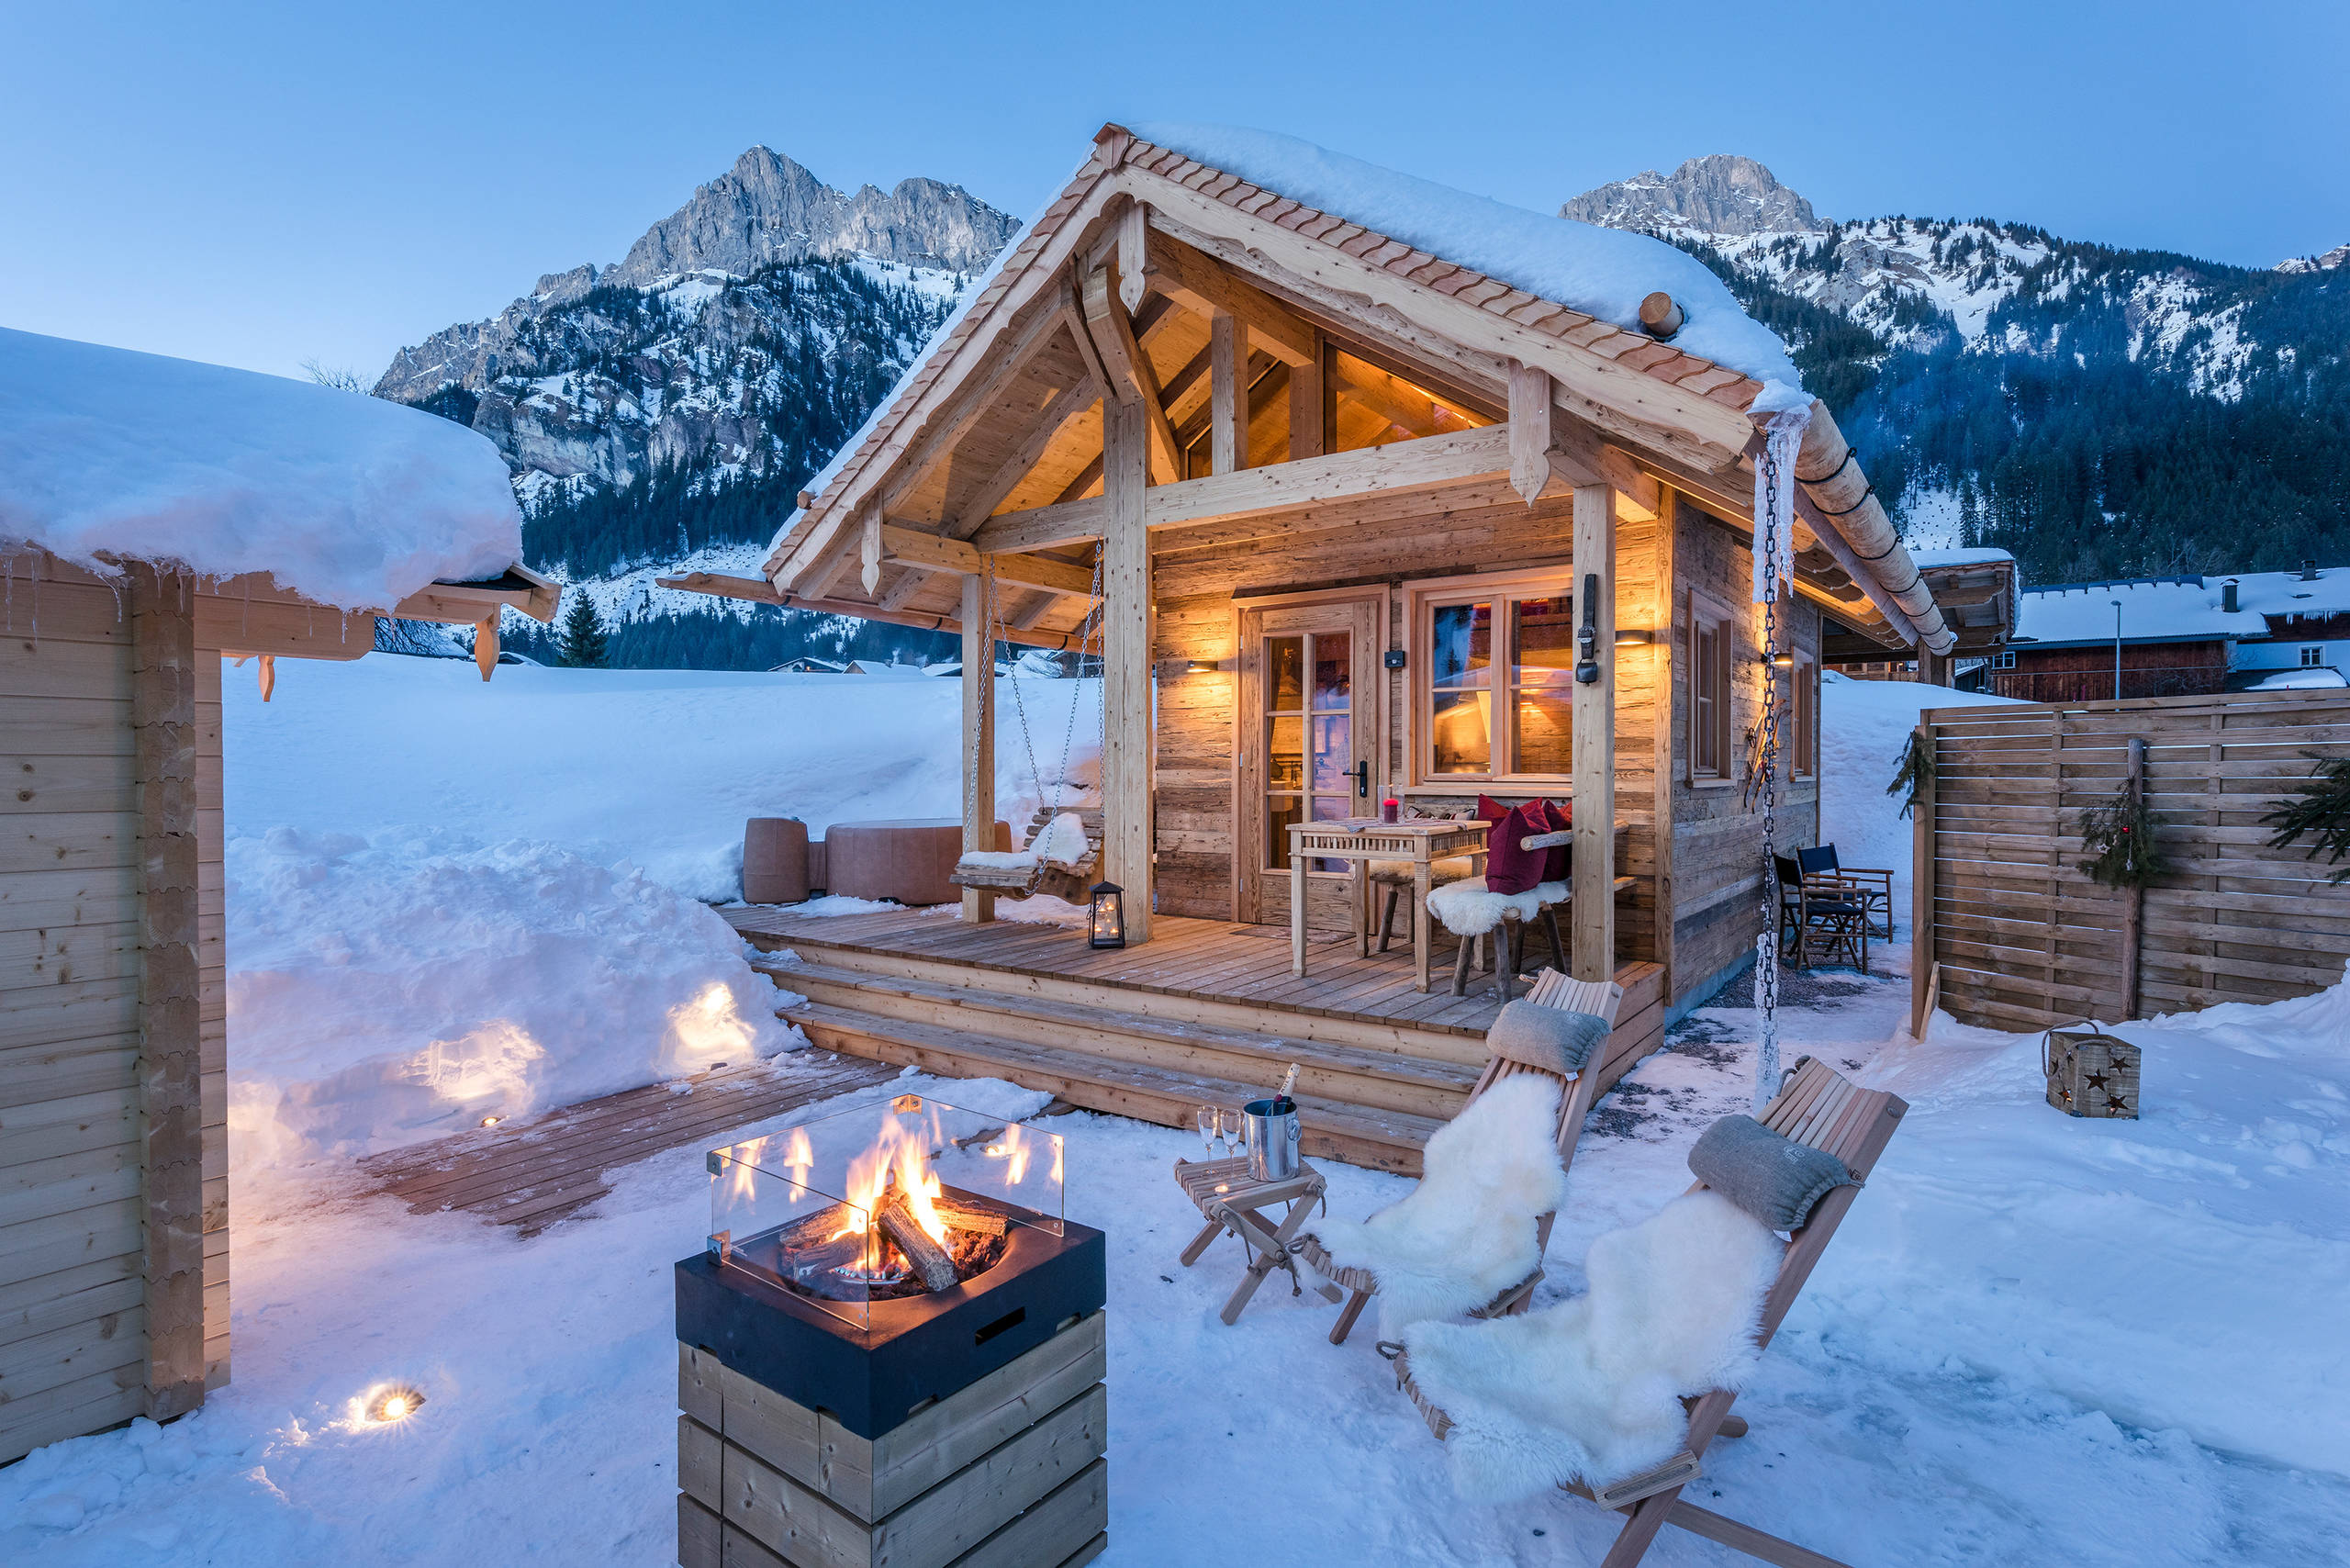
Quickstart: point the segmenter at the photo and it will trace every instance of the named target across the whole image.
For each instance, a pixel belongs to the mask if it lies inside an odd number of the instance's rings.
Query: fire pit
[[[985,1547],[978,1562],[1085,1562],[1107,1543],[1102,1234],[1062,1218],[1063,1140],[1032,1126],[907,1094],[710,1152],[711,1221],[706,1250],[675,1266],[680,1372],[679,1562],[889,1562],[907,1568],[946,1568]]]

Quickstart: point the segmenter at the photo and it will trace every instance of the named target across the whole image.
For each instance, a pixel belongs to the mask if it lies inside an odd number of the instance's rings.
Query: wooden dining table
[[[1307,974],[1307,867],[1310,860],[1343,860],[1348,863],[1348,899],[1360,958],[1370,956],[1369,867],[1373,860],[1408,861],[1413,867],[1412,935],[1416,988],[1424,992],[1430,990],[1431,919],[1427,904],[1434,862],[1463,853],[1481,853],[1486,848],[1488,824],[1481,821],[1411,820],[1390,823],[1372,817],[1293,823],[1290,826],[1291,929],[1293,975]]]

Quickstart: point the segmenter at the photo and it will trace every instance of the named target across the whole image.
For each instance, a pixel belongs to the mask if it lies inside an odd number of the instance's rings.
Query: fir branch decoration
[[[2154,841],[2154,821],[2141,789],[2128,784],[2109,802],[2084,811],[2077,830],[2092,857],[2078,863],[2078,868],[2093,880],[2115,889],[2146,886],[2171,869],[2168,861]]]
[[[2328,864],[2336,864],[2350,857],[2350,758],[2326,760],[2306,752],[2302,755],[2318,763],[2309,779],[2295,786],[2294,795],[2300,798],[2272,801],[2273,809],[2261,819],[2264,825],[2275,823],[2277,830],[2267,846],[2280,848],[2290,846],[2307,834],[2315,835],[2304,857],[2311,860],[2328,851]],[[2328,878],[2334,884],[2350,881],[2350,866],[2343,866]]]
[[[1885,790],[1887,795],[1905,794],[1898,816],[1901,820],[1912,818],[1920,791],[1930,783],[1933,774],[1933,758],[1922,734],[1913,730],[1901,755],[1897,772]]]

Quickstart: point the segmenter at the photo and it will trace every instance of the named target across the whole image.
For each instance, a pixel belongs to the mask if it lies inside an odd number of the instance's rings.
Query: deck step
[[[1301,1092],[1334,1102],[1447,1120],[1462,1107],[1481,1069],[1460,1062],[1140,1014],[1098,1003],[1080,1002],[877,974],[822,962],[755,961],[778,985],[822,1002],[908,1021],[975,1031],[1209,1079],[1257,1084],[1268,1092],[1291,1062],[1299,1064]]]
[[[945,1076],[1000,1078],[1062,1098],[1073,1105],[1190,1130],[1203,1103],[1230,1108],[1268,1092],[1265,1084],[1189,1072],[952,1026],[929,1024],[813,1001],[783,1014],[827,1050],[923,1069]],[[1339,1102],[1307,1093],[1298,1093],[1304,1152],[1370,1168],[1418,1175],[1422,1146],[1443,1123],[1439,1118]]]

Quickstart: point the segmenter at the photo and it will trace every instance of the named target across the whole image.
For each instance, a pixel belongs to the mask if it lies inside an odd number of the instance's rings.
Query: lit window
[[[1550,573],[1454,588],[1433,585],[1416,590],[1411,602],[1417,654],[1411,664],[1425,675],[1415,683],[1414,775],[1417,781],[1564,780],[1572,775],[1572,725],[1576,615],[1570,573]]]

